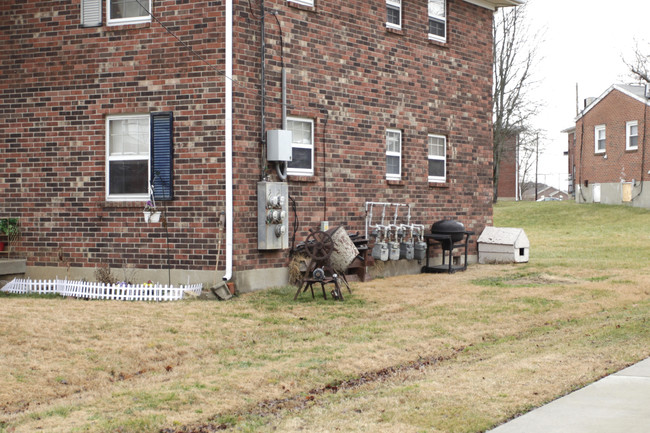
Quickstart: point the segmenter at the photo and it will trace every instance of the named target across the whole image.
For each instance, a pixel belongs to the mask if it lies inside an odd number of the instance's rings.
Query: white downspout
[[[233,146],[232,133],[233,107],[232,100],[233,94],[232,90],[233,68],[233,0],[226,0],[226,6],[225,17],[226,23],[225,38],[225,108],[225,189],[226,196],[225,200],[226,234],[226,258],[225,273],[223,277],[223,281],[228,281],[232,278],[233,258],[233,167],[232,154]]]

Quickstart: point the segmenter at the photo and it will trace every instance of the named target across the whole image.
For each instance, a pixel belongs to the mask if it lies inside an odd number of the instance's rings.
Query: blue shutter
[[[153,188],[154,196],[155,200],[173,200],[173,112],[160,112],[158,113],[151,113],[150,132],[151,130],[151,177],[150,177]]]
[[[81,22],[83,27],[93,27],[100,26],[102,22],[101,0],[81,0]]]

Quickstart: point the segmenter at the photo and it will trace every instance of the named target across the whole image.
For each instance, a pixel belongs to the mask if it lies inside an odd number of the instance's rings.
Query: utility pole
[[[537,201],[538,197],[538,170],[539,150],[539,134],[537,134],[536,137],[536,150],[535,171],[535,201]]]

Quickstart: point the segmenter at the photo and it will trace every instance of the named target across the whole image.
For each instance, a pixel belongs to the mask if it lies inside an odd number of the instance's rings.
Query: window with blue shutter
[[[150,143],[151,172],[150,179],[152,185],[155,200],[173,200],[173,112],[159,112],[157,113],[151,113],[150,130],[151,130]]]
[[[102,15],[101,0],[81,0],[81,23],[83,27],[96,27],[102,25]]]

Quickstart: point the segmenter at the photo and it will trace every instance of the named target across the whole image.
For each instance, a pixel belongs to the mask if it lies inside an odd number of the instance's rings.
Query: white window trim
[[[399,11],[399,24],[389,23],[387,20],[386,25],[389,28],[400,30],[402,29],[402,11],[401,0],[386,0],[387,10],[389,5],[395,8]]]
[[[146,158],[140,155],[129,155],[117,157],[110,157],[110,129],[109,125],[111,120],[126,119],[139,119],[146,118],[148,122],[151,116],[148,114],[129,114],[127,115],[112,115],[106,117],[105,131],[106,135],[105,142],[106,151],[105,176],[105,195],[107,201],[141,201],[149,199],[149,193],[137,194],[129,194],[109,195],[110,191],[110,169],[109,165],[110,161],[142,160],[147,159],[148,163],[148,175],[147,184],[150,184],[151,158],[150,152],[146,157]]]
[[[123,25],[144,23],[151,22],[151,16],[149,13],[145,16],[134,17],[128,18],[120,18],[112,19],[110,13],[110,0],[106,0],[106,20],[108,26]],[[148,2],[147,10],[152,13],[152,0],[139,0],[142,2]]]
[[[401,180],[402,153],[402,131],[398,129],[386,129],[385,140],[386,152],[386,156],[391,156],[399,158],[399,173],[397,174],[387,172],[388,167],[386,167],[386,180]],[[397,133],[399,136],[399,152],[389,151],[388,148],[387,137],[389,132],[393,133]]]
[[[306,6],[310,6],[313,7],[314,5],[314,0],[288,0],[289,3],[294,3]]]
[[[626,150],[638,150],[638,121],[629,121],[627,122],[626,123]],[[637,145],[633,147],[630,143],[631,136],[632,137],[631,133],[631,128],[633,127],[636,126],[637,128]]]
[[[302,143],[291,143],[292,148],[300,148],[307,149],[311,150],[311,168],[309,169],[293,168],[287,167],[287,175],[308,176],[314,176],[314,152],[315,154],[314,145],[314,120],[310,118],[294,117],[287,117],[287,121],[306,122],[310,123],[311,135],[311,144],[307,145]]]
[[[445,15],[441,17],[442,16],[428,15],[428,19],[433,18],[444,22],[445,28],[445,35],[441,37],[441,36],[429,33],[428,34],[428,39],[444,43],[448,42],[447,41],[447,31],[448,27],[447,18],[448,13],[447,6],[447,2],[448,1],[444,0]],[[429,25],[427,20],[427,27]],[[428,1],[427,4],[428,6]]]
[[[607,138],[606,129],[606,125],[598,125],[594,127],[594,141],[595,147],[594,147],[596,155],[597,154],[602,154],[606,153],[606,136]],[[599,145],[599,131],[604,131],[605,133],[605,148],[601,150],[598,145]]]
[[[437,183],[442,183],[446,182],[447,168],[447,139],[445,136],[433,134],[428,134],[427,141],[427,153],[428,155],[427,164],[429,160],[438,160],[443,161],[444,165],[444,176],[428,176],[428,182]],[[443,140],[444,156],[434,155],[430,155],[428,152],[428,138],[438,138]],[[428,173],[428,166],[427,171]]]

